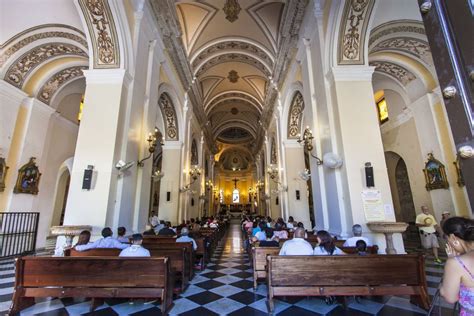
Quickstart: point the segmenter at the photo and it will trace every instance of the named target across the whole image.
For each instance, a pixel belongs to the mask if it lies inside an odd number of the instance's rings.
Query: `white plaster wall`
[[[0,3],[0,43],[3,43],[15,35],[29,28],[39,25],[51,23],[64,24],[78,28],[80,30],[84,30],[73,0],[2,0]]]
[[[374,18],[372,25],[374,27],[389,21],[402,19],[400,20],[408,19],[421,21],[421,17],[418,4],[416,0],[377,0],[378,4],[372,14]]]

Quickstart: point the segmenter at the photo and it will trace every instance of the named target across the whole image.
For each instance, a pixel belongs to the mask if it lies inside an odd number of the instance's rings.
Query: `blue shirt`
[[[120,252],[119,257],[150,257],[150,253],[148,250],[144,248],[140,245],[132,245],[124,249]]]
[[[126,244],[121,243],[116,239],[110,236],[108,237],[99,239],[92,243],[91,243],[84,245],[78,245],[74,248],[78,251],[84,251],[89,249],[100,248],[111,248],[124,249],[128,247],[128,245]]]
[[[194,239],[189,237],[190,236],[185,235],[183,236],[182,236],[176,239],[176,242],[192,242],[193,244],[193,249],[195,250],[197,249],[197,245]]]

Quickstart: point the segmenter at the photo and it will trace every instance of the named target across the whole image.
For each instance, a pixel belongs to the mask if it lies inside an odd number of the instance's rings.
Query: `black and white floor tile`
[[[247,254],[242,247],[242,236],[238,225],[232,225],[226,237],[217,248],[211,261],[205,270],[197,273],[184,293],[175,298],[173,307],[169,315],[209,316],[213,315],[252,316],[268,315],[265,301],[267,290],[265,284],[259,284],[257,290],[253,291],[252,271]],[[340,304],[327,305],[321,298],[289,297],[276,300],[275,309],[275,314],[280,316],[333,315],[388,315],[411,316],[426,315],[425,311],[414,305],[410,304],[408,297],[389,296],[385,297],[363,298],[359,301],[349,300],[348,308],[344,309]],[[161,315],[159,302],[132,301],[115,299],[108,300],[94,312],[89,313],[89,300],[59,299],[38,301],[34,306],[22,311],[21,315],[61,316],[72,315],[139,315],[143,316],[152,315]],[[14,282],[13,260],[0,261],[0,315],[4,314],[10,305]],[[444,267],[434,264],[432,257],[427,256],[426,267],[430,295],[434,295],[442,276]],[[451,314],[452,305],[441,303],[444,314]],[[414,247],[409,247],[409,251],[419,251]]]

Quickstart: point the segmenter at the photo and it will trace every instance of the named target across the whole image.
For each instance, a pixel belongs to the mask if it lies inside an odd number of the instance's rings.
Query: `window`
[[[240,199],[239,191],[238,189],[234,189],[233,192],[232,197],[232,201],[234,204],[238,204]]]
[[[382,98],[376,103],[378,112],[379,120],[380,124],[382,124],[389,120],[388,113],[388,106],[385,98]]]
[[[80,102],[79,111],[77,117],[78,123],[80,123],[82,118],[83,109],[84,105],[84,95],[83,95]]]
[[[224,194],[222,188],[219,192],[219,202],[222,204],[224,201]]]

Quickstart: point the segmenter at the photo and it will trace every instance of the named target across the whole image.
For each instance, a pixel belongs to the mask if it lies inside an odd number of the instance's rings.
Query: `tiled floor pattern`
[[[195,276],[187,290],[174,300],[174,306],[171,311],[170,315],[207,315],[227,315],[238,316],[267,315],[267,310],[265,302],[266,292],[266,285],[260,284],[255,292],[252,287],[252,272],[247,255],[242,247],[242,238],[239,226],[234,224],[230,228],[226,238],[222,241],[206,270],[199,273]],[[364,298],[357,302],[351,299],[346,310],[340,304],[327,305],[323,300],[316,298],[295,297],[282,298],[275,301],[276,315],[284,316],[329,315],[390,315],[405,316],[426,315],[425,311],[409,303],[409,299],[405,297],[382,297]],[[158,302],[147,302],[112,299],[107,301],[94,312],[89,313],[89,301],[66,299],[54,299],[42,301],[23,311],[21,315],[61,316],[72,315],[161,315]],[[0,315],[3,315],[10,305],[14,281],[13,260],[0,261]],[[434,295],[443,273],[442,266],[433,264],[432,258],[428,257],[426,267],[430,295]],[[450,305],[442,303],[443,315],[451,315]],[[416,246],[409,245],[411,251],[417,251]]]

